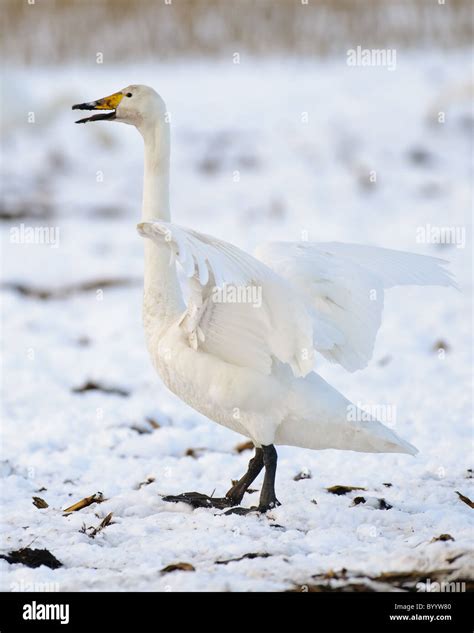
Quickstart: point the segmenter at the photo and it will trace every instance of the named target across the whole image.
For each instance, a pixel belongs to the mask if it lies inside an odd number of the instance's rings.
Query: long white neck
[[[145,252],[144,273],[144,316],[145,324],[157,328],[165,327],[171,323],[182,310],[183,304],[178,280],[175,265],[170,265],[170,252],[166,245],[160,246],[148,239],[144,239]],[[163,115],[153,125],[149,125],[140,130],[144,140],[145,155],[144,160],[144,176],[142,214],[142,221],[159,220],[170,221],[169,194],[170,147],[170,133],[169,124]]]

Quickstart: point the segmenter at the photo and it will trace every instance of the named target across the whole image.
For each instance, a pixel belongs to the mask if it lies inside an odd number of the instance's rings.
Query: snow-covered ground
[[[470,53],[399,54],[396,69],[349,67],[341,60],[208,62],[124,67],[94,66],[12,71],[5,81],[2,211],[7,219],[2,222],[3,305],[2,554],[25,547],[49,549],[64,565],[55,570],[0,563],[2,589],[52,588],[66,590],[282,590],[313,583],[332,571],[373,578],[388,572],[419,572],[425,579],[471,577],[472,510],[454,491],[472,498],[470,298],[472,177],[470,158],[473,118],[467,87]],[[321,361],[319,372],[360,406],[377,406],[399,433],[420,449],[418,457],[322,451],[280,447],[276,492],[283,505],[265,515],[240,516],[164,502],[160,496],[194,490],[219,496],[245,471],[251,452],[235,450],[246,439],[198,415],[167,391],[150,366],[141,327],[142,242],[134,228],[139,218],[143,149],[139,135],[129,126],[106,123],[77,126],[69,105],[107,95],[130,83],[150,83],[164,96],[172,116],[172,205],[174,222],[219,236],[251,251],[259,241],[274,239],[359,242],[424,253],[450,259],[462,292],[444,288],[407,288],[390,291],[372,365],[352,375]],[[21,225],[51,227],[54,245],[15,243]],[[457,228],[458,244],[437,245],[422,237],[427,225]],[[63,509],[100,490],[107,500],[64,516]],[[128,393],[73,392],[90,380]],[[36,290],[68,290],[63,297],[42,300],[27,293]],[[338,484],[366,488],[336,497],[325,489]],[[111,513],[113,522],[92,538],[89,529]],[[184,561],[195,569],[160,573],[165,566]],[[42,497],[50,506],[42,510],[32,505],[32,496]],[[218,564],[251,553],[270,555]],[[373,499],[383,498],[393,508],[380,510]],[[245,497],[244,506],[256,504],[258,491]],[[107,288],[109,278],[130,283]],[[454,540],[430,542],[443,533]],[[366,503],[353,504],[356,496],[365,496]],[[294,480],[300,471],[312,476]],[[77,286],[91,281],[89,291]]]

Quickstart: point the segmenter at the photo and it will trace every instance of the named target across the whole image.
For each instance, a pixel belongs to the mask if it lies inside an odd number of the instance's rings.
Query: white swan
[[[169,192],[170,131],[165,103],[151,87],[133,84],[115,94],[93,102],[76,105],[73,109],[108,110],[79,121],[114,120],[134,125],[143,136],[145,149],[142,219],[137,229],[145,239],[144,304],[143,313],[147,344],[155,368],[169,389],[196,410],[252,440],[257,450],[246,474],[227,492],[225,504],[238,505],[249,485],[265,466],[265,476],[258,509],[263,512],[279,503],[274,488],[277,455],[274,445],[289,445],[318,449],[332,448],[366,452],[393,452],[415,454],[418,450],[375,419],[367,421],[344,396],[312,371],[319,355],[352,371],[365,367],[372,356],[375,338],[380,325],[385,289],[399,284],[454,285],[443,260],[374,247],[335,243],[270,243],[260,247],[254,257],[228,243],[170,223]],[[189,298],[186,306],[178,281],[175,259],[180,263],[189,280]]]

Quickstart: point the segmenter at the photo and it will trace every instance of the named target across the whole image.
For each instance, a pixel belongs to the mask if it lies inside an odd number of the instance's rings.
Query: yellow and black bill
[[[93,101],[85,103],[73,105],[72,110],[108,110],[109,112],[98,114],[78,120],[75,123],[83,123],[100,120],[112,120],[116,118],[116,109],[124,96],[122,92],[118,92],[109,96]]]

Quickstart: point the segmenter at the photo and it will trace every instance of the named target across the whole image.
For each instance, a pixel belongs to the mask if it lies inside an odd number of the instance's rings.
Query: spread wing
[[[399,251],[353,244],[297,242],[274,242],[264,244],[257,249],[256,257],[288,281],[301,292],[307,302],[318,315],[324,315],[339,334],[339,340],[334,338],[332,346],[325,349],[315,343],[315,347],[328,360],[339,364],[351,372],[366,367],[372,356],[376,335],[380,326],[384,300],[384,289],[399,285],[432,285],[455,286],[452,276],[444,267],[448,262],[436,258]]]
[[[189,297],[187,307],[179,323],[191,347],[206,352],[235,365],[252,368],[265,374],[270,374],[274,360],[289,364],[296,376],[305,375],[313,369],[315,344],[322,349],[331,349],[336,341],[342,342],[341,334],[324,314],[318,316],[295,288],[260,261],[229,243],[162,221],[139,223],[139,233],[157,243],[161,248],[169,248],[171,257],[179,262],[189,281]]]

